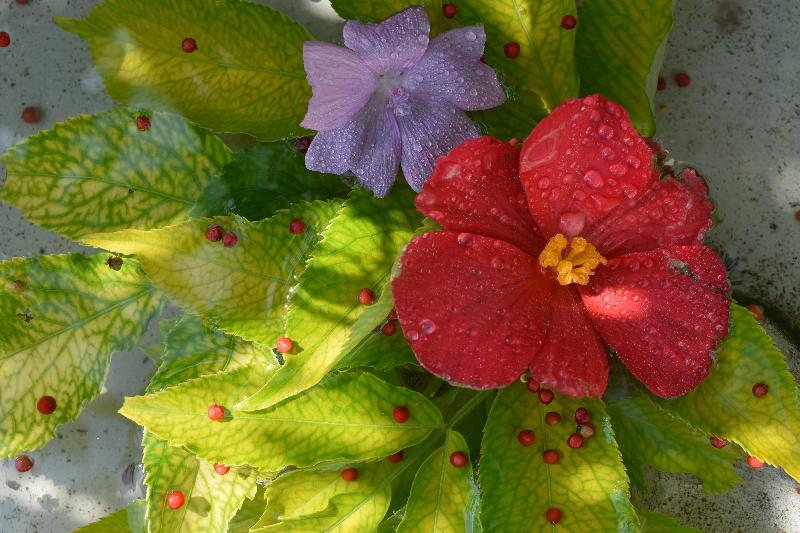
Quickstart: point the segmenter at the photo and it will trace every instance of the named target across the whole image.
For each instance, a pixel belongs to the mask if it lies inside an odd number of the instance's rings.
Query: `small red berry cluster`
[[[217,242],[221,241],[226,248],[231,248],[235,247],[238,241],[238,237],[236,233],[232,231],[225,232],[225,231],[220,225],[210,225],[205,231],[205,237],[210,242]]]
[[[396,310],[395,308],[392,308],[386,319],[386,322],[382,325],[380,329],[381,333],[385,336],[391,336],[395,334],[397,327],[397,322],[398,320]]]
[[[679,72],[674,75],[674,80],[677,86],[681,88],[684,88],[689,86],[691,82],[691,76],[684,72]],[[657,86],[656,88],[658,92],[665,90],[667,86],[667,81],[665,77],[659,75],[657,82]]]

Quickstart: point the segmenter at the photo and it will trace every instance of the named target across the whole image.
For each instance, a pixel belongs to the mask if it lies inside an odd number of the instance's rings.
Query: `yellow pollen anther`
[[[562,286],[574,283],[586,286],[598,265],[607,263],[606,259],[598,252],[596,248],[582,237],[572,237],[568,253],[562,258],[563,253],[567,246],[567,238],[561,234],[556,234],[548,242],[539,256],[539,262],[542,267],[555,269],[558,281]]]

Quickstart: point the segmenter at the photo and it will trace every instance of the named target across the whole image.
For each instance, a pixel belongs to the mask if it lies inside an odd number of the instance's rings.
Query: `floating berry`
[[[184,505],[185,501],[184,494],[180,491],[173,491],[168,494],[167,499],[167,505],[169,509],[174,510],[178,509]]]
[[[584,442],[584,438],[581,434],[577,433],[573,433],[568,437],[567,442],[568,446],[573,449],[577,449],[582,447]]]
[[[310,136],[306,136],[295,139],[294,144],[294,148],[296,152],[302,153],[306,153],[311,143],[312,139]]]
[[[187,53],[193,53],[197,48],[197,41],[193,38],[185,38],[182,42],[181,46],[183,51]]]
[[[676,84],[680,87],[684,88],[690,85],[691,81],[691,77],[687,74],[682,72],[681,73],[677,73],[674,77]]]
[[[581,407],[581,408],[576,409],[575,414],[575,419],[576,423],[581,424],[585,424],[591,421],[591,413],[586,409]]]
[[[28,106],[23,109],[21,116],[22,120],[27,123],[31,124],[39,122],[40,118],[40,111],[38,107],[32,106]]]
[[[398,406],[393,409],[392,415],[394,419],[397,423],[405,423],[409,419],[410,415],[409,409],[405,406]]]
[[[217,242],[223,239],[223,228],[218,225],[210,225],[205,231],[205,236],[208,241],[213,242]]]
[[[107,258],[106,263],[112,270],[119,271],[121,270],[123,263],[123,259],[117,256],[114,256]]]
[[[660,92],[666,89],[666,87],[667,83],[665,78],[661,76],[658,77],[657,86],[657,91]]]
[[[443,17],[450,19],[455,17],[457,13],[457,6],[452,3],[447,3],[442,6]]]
[[[449,460],[452,465],[458,468],[464,467],[468,461],[467,457],[465,453],[461,451],[455,451],[450,455]]]
[[[765,463],[759,459],[753,456],[748,456],[747,461],[750,467],[755,469],[759,469],[763,467]]]
[[[52,414],[56,409],[57,403],[54,397],[47,395],[40,398],[37,403],[37,409],[41,414],[48,415]]]
[[[519,431],[518,437],[518,441],[524,446],[528,447],[535,443],[535,434],[530,430],[525,430]]]
[[[28,3],[30,1],[28,0],[16,0],[16,3],[22,5],[24,5]]]
[[[710,437],[710,444],[716,448],[724,448],[728,443],[728,441],[724,439],[719,438],[715,436],[711,436],[713,437]]]
[[[395,321],[389,321],[381,328],[381,332],[386,336],[393,336],[396,331],[396,325]]]
[[[219,475],[224,475],[228,473],[230,469],[230,467],[226,465],[218,463],[214,463],[213,467],[215,472]]]
[[[546,510],[545,516],[546,520],[552,524],[558,524],[561,520],[562,516],[560,510],[556,508],[550,508]]]
[[[531,379],[529,379],[526,384],[527,388],[529,391],[534,393],[539,391],[540,385],[538,381]]]
[[[209,419],[216,421],[218,421],[224,418],[224,412],[225,414],[224,408],[216,404],[212,404],[208,409],[207,414]]]
[[[358,294],[358,298],[359,302],[363,305],[372,305],[374,302],[374,292],[369,288],[362,288]]]
[[[561,422],[561,415],[557,412],[548,412],[545,416],[545,421],[547,425],[555,425]]]
[[[144,115],[139,115],[136,119],[136,126],[139,131],[146,131],[150,129],[151,125],[150,118]]]
[[[552,402],[554,398],[554,394],[552,390],[546,389],[541,389],[538,393],[538,397],[541,403],[548,404]]]
[[[556,450],[548,449],[543,452],[543,459],[545,463],[550,464],[554,464],[558,463],[559,459],[559,454]]]
[[[223,235],[222,240],[224,247],[231,248],[237,245],[238,239],[236,233],[232,232],[228,232]]]
[[[356,480],[358,476],[358,470],[355,468],[347,468],[341,471],[341,477],[344,481],[349,482],[357,481]]]
[[[521,49],[519,43],[515,42],[510,42],[505,44],[503,49],[505,56],[511,59],[516,59],[519,55]]]
[[[291,351],[293,347],[293,340],[285,336],[280,336],[276,341],[276,348],[280,353],[285,354]]]
[[[402,450],[401,450],[387,457],[387,461],[394,463],[398,463],[402,461],[403,459],[403,454]]]
[[[562,17],[560,25],[564,29],[570,30],[575,28],[577,24],[577,20],[576,17],[570,14],[567,14]]]
[[[752,388],[752,392],[755,397],[760,398],[764,396],[768,393],[768,386],[763,383],[755,383]]]
[[[32,469],[33,465],[33,461],[29,456],[25,455],[21,455],[15,458],[15,467],[18,472],[23,473],[28,471]]]
[[[305,223],[300,219],[294,219],[290,222],[289,229],[292,234],[300,234],[304,232],[306,228]]]
[[[585,423],[587,424],[582,424],[578,426],[577,432],[586,439],[593,437],[595,433],[595,429],[592,423]]]
[[[763,317],[763,309],[760,305],[756,304],[751,304],[747,306],[747,308],[754,316],[757,321],[761,321]]]
[[[0,48],[4,48],[9,46],[11,42],[10,36],[7,32],[3,31],[4,32],[0,32]]]

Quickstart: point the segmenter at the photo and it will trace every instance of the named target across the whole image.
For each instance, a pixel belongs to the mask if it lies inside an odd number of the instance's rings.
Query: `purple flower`
[[[312,170],[335,174],[352,171],[366,187],[379,197],[386,196],[394,182],[399,166],[413,190],[420,191],[430,175],[436,158],[445,154],[465,140],[478,135],[477,128],[463,111],[487,109],[505,102],[505,95],[493,70],[480,61],[484,49],[485,34],[481,26],[457,28],[429,39],[430,24],[423,8],[412,7],[394,15],[378,25],[349,21],[344,26],[343,35],[346,48],[319,41],[304,42],[304,64],[313,93],[307,113],[301,125],[319,131],[306,153],[306,166]]]

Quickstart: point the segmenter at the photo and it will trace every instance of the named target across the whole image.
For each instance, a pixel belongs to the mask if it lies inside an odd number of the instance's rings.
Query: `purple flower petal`
[[[478,132],[473,122],[461,111],[445,100],[414,96],[410,100],[406,111],[396,116],[402,139],[402,152],[401,165],[406,180],[415,191],[419,192],[431,174],[436,158],[445,154],[468,138],[478,137]]]
[[[300,124],[304,127],[320,131],[329,130],[343,125],[362,109],[378,85],[378,78],[356,54],[346,48],[319,41],[308,41],[304,43],[304,64],[308,80],[313,92],[306,116]]]
[[[484,48],[486,36],[482,26],[474,26],[455,29],[439,35],[432,40],[428,49],[417,65],[404,75],[404,85],[416,94],[421,94],[443,98],[463,110],[479,110],[495,107],[505,102],[506,96],[493,69],[480,61]]]
[[[430,24],[425,10],[419,7],[412,7],[390,17],[379,24],[374,24],[349,21],[344,25],[343,34],[345,45],[352,50],[377,74],[397,75],[416,64],[423,55],[429,42]]]

